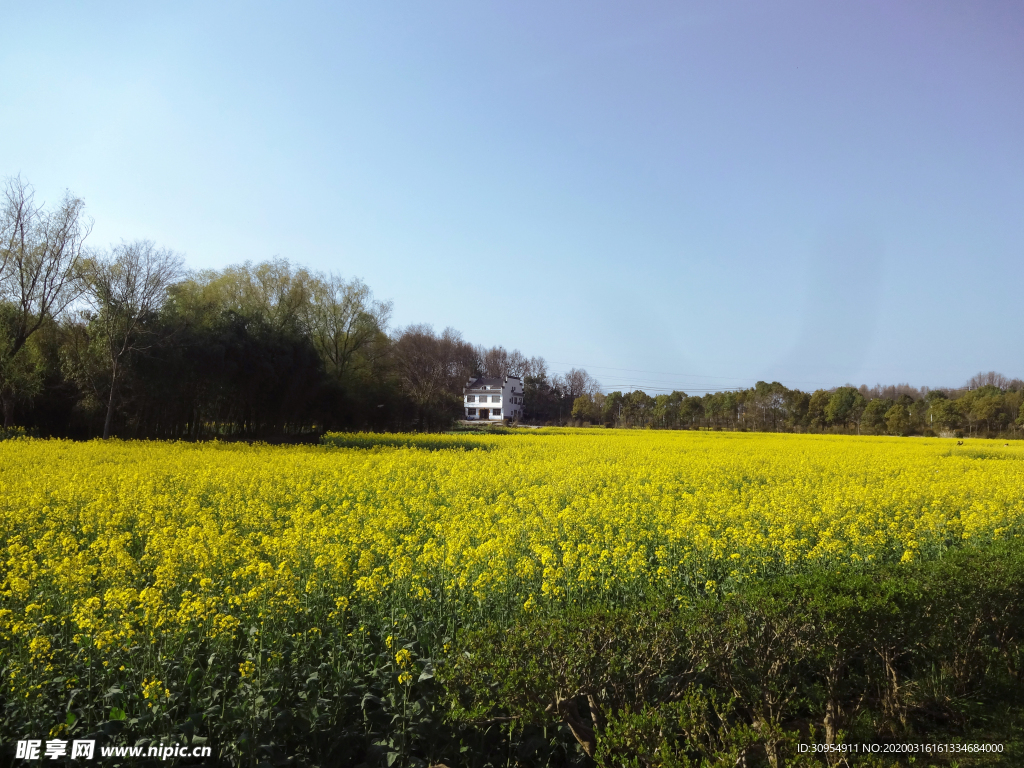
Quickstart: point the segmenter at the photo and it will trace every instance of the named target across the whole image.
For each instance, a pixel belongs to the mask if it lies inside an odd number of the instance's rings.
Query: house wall
[[[523,406],[520,401],[523,396],[523,382],[516,378],[510,377],[505,381],[500,389],[494,388],[486,390],[464,388],[464,401],[463,405],[465,418],[472,420],[496,420],[521,418]],[[486,408],[487,416],[480,416],[480,408]],[[501,415],[494,415],[494,409],[500,409]],[[480,401],[481,396],[487,398],[486,404]],[[499,397],[499,402],[493,402],[494,395]],[[467,399],[471,394],[474,398],[473,403]],[[475,416],[468,413],[471,409],[476,411]]]
[[[522,417],[522,406],[521,402],[523,395],[523,382],[517,378],[509,377],[504,385],[502,393],[502,417],[510,420]]]

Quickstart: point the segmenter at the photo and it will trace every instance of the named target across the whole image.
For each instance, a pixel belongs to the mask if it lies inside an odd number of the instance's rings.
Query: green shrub
[[[578,743],[579,760],[591,757],[601,766],[791,765],[818,759],[798,752],[798,743],[976,740],[996,732],[991,740],[1015,743],[1014,729],[1024,725],[1020,679],[1024,630],[1024,553],[1019,541],[950,553],[938,561],[882,567],[863,573],[825,571],[767,581],[691,607],[649,602],[638,606],[581,610],[555,618],[530,617],[508,628],[492,626],[462,635],[457,661],[445,671],[450,717],[464,724],[504,721],[522,726],[564,727]],[[877,765],[878,756],[849,756],[848,764]]]

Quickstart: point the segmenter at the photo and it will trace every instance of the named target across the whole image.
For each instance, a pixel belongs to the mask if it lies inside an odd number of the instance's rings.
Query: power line
[[[697,379],[701,378],[745,381],[762,380],[752,376],[736,377],[652,371],[643,369],[632,369],[564,362],[565,361],[545,361],[557,365],[569,366],[573,368],[591,369],[646,373],[656,375],[686,377]],[[840,386],[833,383],[824,383],[820,381],[796,380],[789,379],[791,384],[801,384],[830,389]],[[735,386],[716,389],[705,389],[693,388],[692,391],[736,391],[749,388],[749,386]],[[971,387],[952,387],[941,386],[928,388],[931,390],[968,391]],[[667,389],[662,387],[643,385],[642,389]],[[899,384],[885,385],[875,384],[883,388],[900,386]],[[607,386],[613,387],[633,385],[612,384]],[[658,384],[666,384],[669,382],[654,382]],[[914,388],[920,390],[922,386]],[[665,391],[673,391],[671,388]]]
[[[565,361],[545,361],[553,364],[588,369],[610,370],[628,372],[635,372],[678,377],[687,377],[696,379],[703,378],[728,380],[753,381],[762,380],[757,377],[751,376],[720,376],[671,372],[663,372],[640,369],[632,369],[564,362]],[[789,380],[793,383],[800,384],[807,384],[815,386],[833,386],[819,381],[795,380]],[[741,389],[746,387],[735,387],[735,389]]]
[[[609,390],[613,391],[618,390],[631,390],[640,389],[646,391],[670,392],[681,391],[688,394],[695,393],[732,392],[741,391],[747,388],[739,387],[715,388],[670,387],[663,387],[646,385],[634,383],[611,383],[601,385],[602,390]]]
[[[684,377],[703,378],[746,380],[754,377],[735,377],[713,376],[672,372],[662,372],[638,369],[617,368],[606,366],[589,365],[559,361],[546,361],[558,365],[567,365],[572,367],[589,368],[630,372],[636,372],[663,375]]]

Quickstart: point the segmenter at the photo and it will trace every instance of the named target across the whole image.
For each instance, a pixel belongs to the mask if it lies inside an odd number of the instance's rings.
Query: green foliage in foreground
[[[347,618],[310,627],[246,628],[231,654],[200,648],[160,656],[161,679],[172,694],[144,701],[127,686],[100,690],[87,681],[102,677],[85,659],[66,659],[42,696],[25,698],[6,688],[0,696],[5,763],[12,757],[12,738],[98,738],[101,744],[209,743],[220,764],[338,766],[627,766],[634,767],[827,765],[827,758],[798,752],[799,743],[1002,743],[1003,753],[901,756],[853,754],[830,764],[854,766],[919,765],[1019,765],[1024,755],[1024,653],[1024,546],[1014,541],[979,550],[962,550],[930,562],[887,566],[866,573],[824,572],[781,578],[691,605],[656,600],[630,607],[580,606],[551,615],[524,615],[514,622],[452,629],[377,605],[354,606]],[[65,675],[81,679],[78,689],[63,695]]]
[[[955,554],[943,560],[912,567],[891,567],[868,574],[822,573],[780,579],[692,607],[645,607],[626,610],[586,610],[557,618],[528,620],[509,628],[490,627],[463,636],[463,654],[449,665],[448,685],[454,716],[463,722],[486,723],[506,717],[525,733],[532,727],[564,725],[586,755],[602,766],[794,765],[816,761],[796,750],[799,743],[1003,742],[1004,755],[917,757],[917,764],[1014,764],[1022,758],[1019,729],[1024,723],[1021,640],[1024,629],[1024,560],[1019,546]],[[849,765],[876,765],[879,756],[853,756]]]

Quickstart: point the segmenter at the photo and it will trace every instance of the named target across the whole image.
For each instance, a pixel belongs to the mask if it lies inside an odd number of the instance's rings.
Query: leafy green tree
[[[703,397],[704,411],[704,417],[711,426],[717,426],[720,417],[723,411],[723,404],[720,398],[716,398],[714,394],[708,393]]]
[[[998,427],[1010,421],[1005,409],[1005,402],[1002,390],[996,385],[988,384],[964,393],[956,402],[957,408],[972,433],[998,431]]]
[[[832,394],[830,391],[818,389],[812,394],[809,400],[807,414],[808,426],[818,429],[824,429],[828,421],[826,410]]]
[[[652,415],[655,424],[662,428],[674,428],[679,426],[680,420],[680,408],[687,395],[683,392],[675,391],[669,394],[656,395]]]
[[[9,302],[0,303],[0,347],[5,353],[0,352],[0,403],[3,409],[3,427],[10,427],[13,422],[15,404],[28,402],[43,391],[43,367],[37,351],[31,343],[21,345],[16,353],[10,353],[16,344],[17,322],[18,311]]]
[[[985,432],[989,433],[1000,424],[1000,417],[1004,404],[1003,392],[997,387],[989,385],[973,392],[970,407],[971,414],[975,422],[984,425]]]
[[[788,391],[780,382],[767,383],[759,380],[755,385],[749,399],[754,412],[754,418],[756,429],[776,431],[784,419]]]
[[[789,390],[786,395],[786,408],[787,412],[786,423],[788,427],[793,428],[802,425],[807,416],[810,402],[810,394],[797,390]]]
[[[541,357],[534,357],[521,362],[524,379],[524,417],[529,420],[545,423],[553,422],[560,418],[561,401],[559,392],[548,375],[546,361]]]
[[[864,398],[858,390],[852,387],[847,386],[837,388],[829,398],[824,408],[824,416],[828,423],[846,428],[852,422],[859,426],[860,418],[866,404]]]
[[[1024,389],[1015,389],[1007,391],[1004,395],[1004,406],[1006,411],[1007,421],[1014,424],[1020,424],[1021,407],[1024,402]]]
[[[642,390],[636,390],[624,396],[622,404],[622,419],[631,426],[647,426],[653,416],[655,402],[653,398]]]
[[[572,418],[584,422],[592,423],[598,421],[600,417],[600,410],[594,401],[593,397],[588,394],[578,396],[574,401],[572,411]]]
[[[911,424],[909,408],[906,404],[896,403],[886,412],[885,417],[886,424],[890,433],[895,435],[904,436],[908,434]]]
[[[954,430],[960,426],[961,414],[955,403],[944,396],[938,397],[933,397],[928,400],[927,422],[932,429],[947,430]]]
[[[620,420],[624,396],[622,392],[618,391],[613,391],[605,396],[602,408],[602,420],[607,425],[611,425],[615,424]]]
[[[869,434],[882,434],[888,429],[885,420],[887,412],[893,407],[894,403],[890,400],[883,398],[876,398],[869,401],[865,407],[861,420],[861,428]]]
[[[61,317],[81,293],[78,270],[84,251],[84,244],[93,224],[84,217],[84,201],[68,193],[51,210],[35,204],[33,188],[19,177],[7,178],[0,195],[0,344],[0,402],[5,426],[12,426],[15,403],[39,393],[39,382],[34,361],[18,359],[29,339],[48,322]]]
[[[703,415],[704,410],[703,401],[700,397],[691,395],[686,397],[682,402],[680,406],[680,420],[691,426]]]

